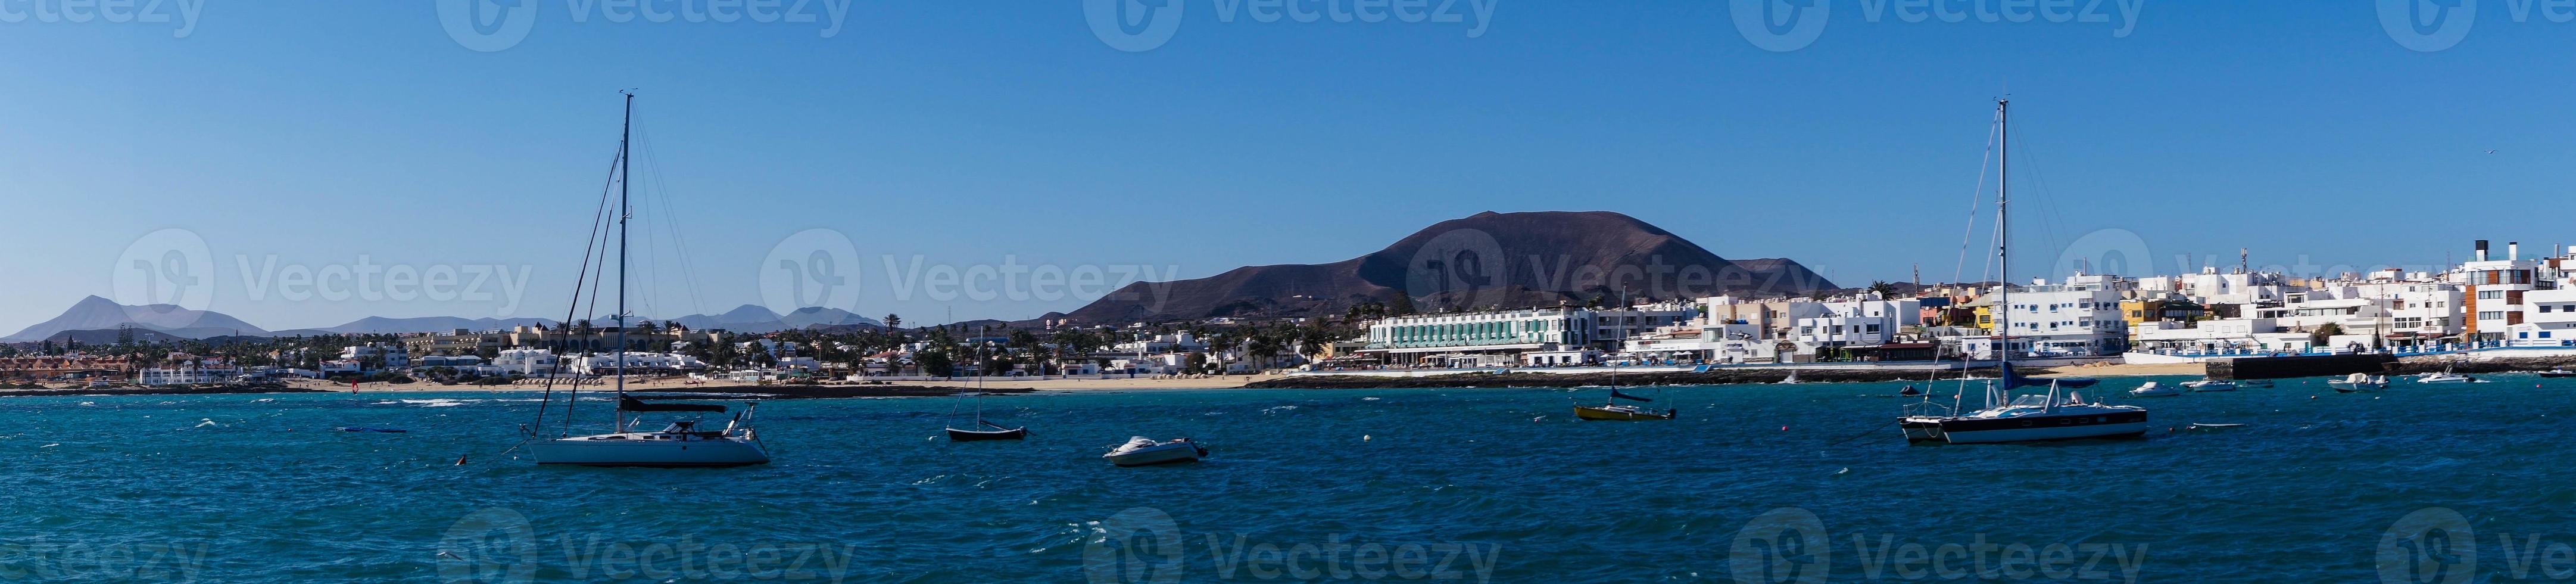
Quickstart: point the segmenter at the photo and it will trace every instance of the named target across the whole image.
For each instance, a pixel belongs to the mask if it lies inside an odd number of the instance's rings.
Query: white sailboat
[[[626,293],[627,224],[632,215],[628,202],[627,178],[629,174],[633,93],[623,93],[627,110],[616,162],[617,176],[618,298],[612,318],[616,324],[615,386],[617,404],[610,432],[590,435],[570,435],[572,414],[578,407],[578,383],[567,397],[562,425],[555,437],[544,437],[544,411],[552,406],[551,384],[535,424],[525,427],[529,440],[524,444],[537,464],[627,467],[732,467],[767,463],[771,460],[750,424],[755,405],[748,405],[718,428],[710,429],[703,419],[684,415],[727,412],[723,405],[644,402],[625,393],[627,320]],[[641,430],[648,412],[676,415],[658,430]],[[590,270],[590,253],[585,252],[584,271]],[[574,305],[579,306],[581,293],[577,282]]]
[[[1960,444],[1997,443],[2142,436],[2147,430],[2148,411],[2143,407],[2089,402],[2072,390],[2094,385],[2095,380],[2046,380],[2049,389],[2045,394],[2012,396],[2014,388],[2044,382],[2015,374],[2012,364],[2009,291],[2009,277],[1999,287],[1995,329],[1998,336],[1999,378],[1986,386],[1985,408],[1957,416],[1929,411],[1928,399],[1923,410],[1909,409],[1898,423],[1909,441]],[[2009,100],[1998,100],[1996,121],[2000,147],[1997,222],[1997,259],[2003,273],[2009,275],[2008,241],[2009,237]]]

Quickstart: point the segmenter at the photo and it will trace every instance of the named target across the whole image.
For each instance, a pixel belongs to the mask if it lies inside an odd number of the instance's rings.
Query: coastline
[[[1616,374],[1494,373],[1470,372],[1422,377],[1384,377],[1353,375],[1232,375],[1195,378],[1017,379],[987,382],[980,389],[970,380],[872,382],[867,384],[753,385],[734,383],[691,383],[673,379],[629,380],[629,392],[669,394],[764,394],[763,399],[808,399],[947,396],[962,392],[1021,394],[1049,391],[1128,391],[1248,389],[1343,389],[1693,385],[1779,384],[1791,371],[1766,368],[1701,372],[1633,372]],[[298,379],[279,384],[196,387],[89,389],[0,390],[0,397],[145,396],[351,392],[350,384]],[[2466,375],[2540,371],[2576,366],[2576,358],[2534,358],[2455,361],[2426,357],[2407,357],[2391,369],[2388,374],[2417,374],[2451,369]],[[2086,365],[2027,370],[2034,376],[2101,378],[2204,375],[2204,363],[2145,364],[2096,363]],[[378,382],[356,385],[356,393],[501,392],[541,392],[545,387],[535,383],[507,385],[447,385],[425,382],[402,384]],[[1802,383],[1894,383],[1924,380],[1923,371],[1798,370]],[[580,385],[582,391],[604,391],[609,386],[594,381]],[[1978,377],[1994,377],[1995,368],[1967,370]],[[557,392],[571,389],[569,385],[556,385]]]

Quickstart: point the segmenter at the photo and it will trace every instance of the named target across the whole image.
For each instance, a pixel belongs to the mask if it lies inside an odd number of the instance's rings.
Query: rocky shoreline
[[[2576,368],[2576,357],[2503,358],[2474,360],[2453,360],[2437,356],[2401,357],[2398,362],[2388,366],[2388,374],[2416,374],[2440,372],[2447,370],[2463,374],[2486,374],[2547,371],[2564,368]]]
[[[244,385],[199,386],[181,386],[99,389],[78,388],[66,389],[22,389],[0,390],[0,397],[135,396],[173,396],[196,395],[305,393],[333,393],[326,390],[292,387],[280,384],[248,384]]]

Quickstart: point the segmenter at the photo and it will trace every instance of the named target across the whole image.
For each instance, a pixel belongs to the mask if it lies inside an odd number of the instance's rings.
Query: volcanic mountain
[[[173,305],[152,305],[128,306],[94,295],[83,299],[53,319],[26,328],[6,337],[0,337],[0,341],[37,341],[68,331],[91,330],[111,330],[129,324],[141,329],[156,331],[183,338],[200,338],[225,335],[268,335],[268,331],[221,313],[188,309]]]
[[[1584,304],[1596,299],[1615,304],[1620,298],[1680,299],[1722,294],[1785,295],[1832,289],[1836,286],[1796,262],[1784,259],[1730,261],[1662,229],[1618,212],[1487,212],[1435,224],[1374,253],[1331,264],[1252,266],[1200,279],[1131,284],[1063,317],[1079,322],[1104,324],[1229,316],[1301,316],[1338,313],[1358,304],[1412,302],[1418,310]]]

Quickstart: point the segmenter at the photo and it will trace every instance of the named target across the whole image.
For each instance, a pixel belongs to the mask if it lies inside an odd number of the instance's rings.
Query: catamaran
[[[2011,364],[2012,354],[2009,293],[2011,285],[2008,281],[1999,285],[1995,328],[1999,378],[1986,386],[1984,408],[1961,415],[1949,414],[1960,408],[1957,403],[1942,411],[1927,398],[1920,405],[1911,405],[1897,423],[1910,442],[1993,443],[2142,436],[2147,430],[2147,410],[2141,407],[2088,402],[2074,390],[2092,386],[2096,379],[2046,379],[2018,376]],[[2010,274],[2007,244],[2009,240],[2009,100],[1998,99],[1996,114],[1997,142],[2000,148],[1997,208],[1997,261],[2004,274]],[[2046,394],[2013,396],[2011,391],[2022,386],[2048,386]]]
[[[536,423],[523,427],[528,440],[523,444],[537,464],[628,467],[726,467],[765,464],[771,460],[750,424],[756,405],[748,404],[717,429],[710,429],[702,418],[683,415],[727,412],[724,405],[649,402],[627,395],[625,381],[628,366],[626,332],[628,319],[633,317],[626,308],[627,224],[632,215],[628,194],[633,94],[624,92],[626,112],[616,161],[618,193],[614,209],[617,227],[618,295],[612,320],[616,323],[614,363],[617,406],[609,433],[571,436],[572,414],[579,406],[577,382],[568,394],[560,426],[555,437],[543,436],[546,411],[552,407],[552,379],[550,375],[544,402],[540,406]],[[657,430],[642,430],[646,413],[680,414]],[[586,248],[582,276],[589,276],[593,268],[592,253]],[[582,283],[577,280],[572,311],[582,304]],[[598,267],[604,277],[604,261]],[[572,322],[570,311],[565,322]]]

